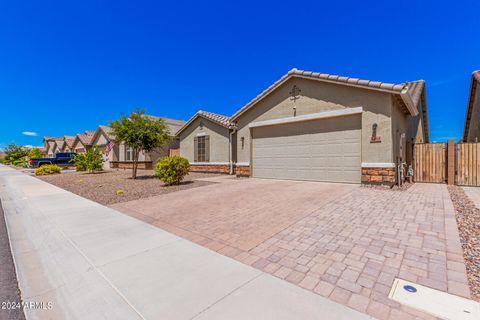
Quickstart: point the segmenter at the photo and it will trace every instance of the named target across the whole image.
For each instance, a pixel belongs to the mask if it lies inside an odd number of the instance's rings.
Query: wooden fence
[[[457,146],[457,173],[456,182],[458,185],[471,186],[480,186],[480,143],[458,143]]]
[[[429,144],[414,144],[414,155],[413,159],[414,169],[414,180],[418,182],[445,183],[446,179],[446,144],[442,143],[433,143]]]

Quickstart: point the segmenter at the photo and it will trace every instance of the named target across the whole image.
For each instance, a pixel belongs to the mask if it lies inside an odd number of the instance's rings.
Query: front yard
[[[37,178],[94,201],[105,205],[134,200],[148,197],[202,186],[212,184],[212,182],[198,180],[198,179],[214,176],[214,174],[194,173],[190,173],[180,185],[176,186],[167,186],[156,177],[153,170],[139,170],[135,180],[131,178],[131,170],[119,170],[90,174],[83,172],[71,172],[47,176],[37,176]]]

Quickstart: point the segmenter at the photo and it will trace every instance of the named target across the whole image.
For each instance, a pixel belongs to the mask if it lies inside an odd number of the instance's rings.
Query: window
[[[206,147],[205,136],[201,136],[197,137],[198,141],[197,146],[198,162],[206,162]]]
[[[132,147],[125,146],[125,161],[133,161],[133,151]]]

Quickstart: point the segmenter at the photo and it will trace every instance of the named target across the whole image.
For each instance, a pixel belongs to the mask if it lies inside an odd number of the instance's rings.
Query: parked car
[[[34,168],[35,168],[39,167],[43,165],[54,164],[61,166],[69,166],[74,164],[72,164],[72,160],[76,155],[76,153],[70,152],[66,152],[64,153],[56,153],[54,158],[33,158],[29,160],[29,167]]]

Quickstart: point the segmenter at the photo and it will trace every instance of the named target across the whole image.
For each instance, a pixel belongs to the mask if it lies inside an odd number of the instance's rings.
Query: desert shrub
[[[32,159],[33,158],[40,158],[42,157],[42,153],[40,149],[38,148],[32,148],[28,150],[27,154],[28,158]]]
[[[84,154],[77,154],[72,160],[72,161],[76,168],[76,171],[86,171],[87,169],[86,158],[86,154],[82,153]]]
[[[169,156],[161,159],[157,162],[155,168],[156,174],[165,184],[170,185],[178,185],[184,178],[188,174],[190,166],[188,160],[182,157],[178,156]]]
[[[57,165],[50,164],[48,165],[43,165],[38,168],[35,169],[35,175],[44,175],[59,174],[61,171],[61,167],[60,167]]]
[[[97,146],[95,146],[87,151],[87,152],[82,154],[78,154],[74,157],[72,161],[76,167],[76,171],[87,171],[91,173],[95,171],[101,171],[103,163],[103,157],[101,152]]]
[[[28,167],[28,160],[24,157],[25,158],[16,159],[18,160],[11,161],[11,164],[18,167],[22,167],[24,168]]]
[[[4,159],[4,163],[7,164],[11,164],[15,165],[22,166],[27,163],[25,158],[27,155],[27,151],[29,151],[25,147],[13,144],[11,144],[7,146],[7,147],[4,151],[5,154]]]

